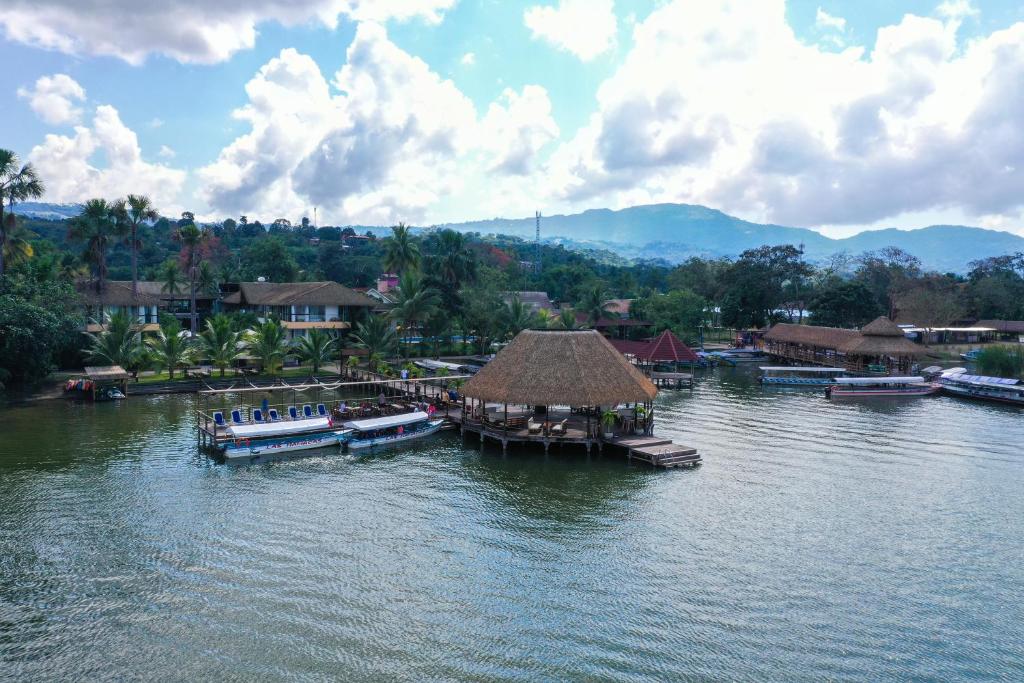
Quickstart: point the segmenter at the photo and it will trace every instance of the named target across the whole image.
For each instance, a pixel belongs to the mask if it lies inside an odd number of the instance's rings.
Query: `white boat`
[[[443,419],[431,419],[427,413],[420,411],[378,418],[348,421],[344,423],[345,427],[353,432],[345,438],[348,448],[357,450],[406,441],[429,435],[438,431],[443,423]]]
[[[982,376],[968,374],[959,368],[942,373],[939,381],[942,388],[945,392],[955,396],[1007,403],[1024,407],[1024,383],[1018,379]]]
[[[844,375],[848,372],[843,368],[803,367],[775,366],[762,366],[758,368],[764,373],[758,380],[764,385],[805,386],[828,386],[834,383],[835,379]]]
[[[861,398],[884,397],[912,397],[932,395],[938,393],[941,389],[939,384],[928,382],[921,376],[904,376],[902,377],[846,377],[836,378],[835,383],[826,390],[826,396],[830,398]]]
[[[231,425],[226,428],[226,433],[235,440],[242,439],[248,439],[252,440],[315,432],[323,432],[335,429],[331,417],[311,417],[294,420],[280,420],[265,422],[252,422]]]
[[[331,430],[333,431],[302,434],[291,436],[282,436],[266,438],[262,440],[238,439],[228,444],[224,450],[224,458],[229,459],[272,456],[297,451],[336,446],[343,444],[352,430]]]

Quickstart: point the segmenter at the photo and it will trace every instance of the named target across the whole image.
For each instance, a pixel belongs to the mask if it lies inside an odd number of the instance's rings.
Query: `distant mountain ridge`
[[[934,226],[911,230],[888,229],[865,231],[847,238],[833,239],[809,229],[749,222],[703,206],[680,204],[654,204],[617,210],[595,209],[576,214],[544,216],[541,225],[542,239],[565,242],[570,246],[612,249],[630,258],[661,258],[676,264],[689,256],[734,257],[745,250],[763,245],[803,244],[808,260],[820,260],[841,252],[856,254],[895,245],[918,257],[926,268],[940,271],[967,272],[970,261],[1024,250],[1024,238],[1011,233],[966,226]],[[448,224],[441,226],[463,231],[515,235],[527,238],[534,236],[534,217],[518,219],[495,219]]]

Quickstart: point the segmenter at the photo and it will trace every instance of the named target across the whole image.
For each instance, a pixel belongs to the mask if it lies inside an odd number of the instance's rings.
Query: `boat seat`
[[[274,422],[281,420],[280,414],[276,408],[271,408],[268,412],[268,417],[269,421]]]
[[[295,406],[288,406],[288,414],[290,419],[295,420],[299,419],[297,410]]]
[[[216,426],[221,427],[227,426],[225,421],[223,412],[218,411],[213,413],[213,419]]]
[[[233,424],[240,425],[245,424],[246,420],[242,417],[241,410],[236,408],[231,411],[231,416]]]
[[[317,414],[322,417],[328,417],[328,412],[326,406],[322,403],[317,403]]]
[[[254,408],[252,412],[253,416],[253,422],[260,423],[264,422],[264,417],[262,409],[258,408]]]
[[[312,406],[309,404],[305,404],[303,407],[303,416],[306,418],[310,418],[314,416]]]

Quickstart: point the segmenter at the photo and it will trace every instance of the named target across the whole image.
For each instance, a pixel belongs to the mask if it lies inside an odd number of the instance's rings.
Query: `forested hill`
[[[701,206],[678,204],[656,204],[618,210],[596,209],[577,214],[546,216],[542,218],[542,239],[562,238],[569,243],[611,249],[627,257],[661,258],[678,263],[690,256],[736,256],[744,250],[764,245],[803,244],[810,260],[824,259],[835,253],[847,252],[852,255],[889,246],[896,246],[917,256],[926,268],[940,271],[966,272],[971,260],[1024,251],[1024,238],[1009,233],[964,226],[935,226],[914,230],[889,229],[863,232],[845,239],[832,239],[810,229],[753,223]],[[496,219],[445,225],[458,230],[513,235],[528,237],[534,234],[535,225],[533,217],[520,219]]]

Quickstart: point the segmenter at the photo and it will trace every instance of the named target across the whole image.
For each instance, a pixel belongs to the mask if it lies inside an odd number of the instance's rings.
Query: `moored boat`
[[[758,368],[764,373],[758,380],[764,385],[801,386],[828,386],[834,383],[835,379],[846,374],[846,370],[842,368],[806,367],[771,366],[762,366]]]
[[[345,438],[348,448],[356,450],[401,442],[423,437],[437,432],[443,424],[443,419],[431,419],[426,412],[416,411],[413,412],[377,418],[347,421],[343,425],[352,432]]]
[[[1013,404],[1024,407],[1024,383],[1019,379],[970,375],[958,368],[953,371],[944,372],[939,379],[943,391],[954,396]]]
[[[351,430],[333,430],[326,432],[305,433],[293,436],[281,436],[255,440],[247,439],[239,439],[227,445],[224,450],[224,458],[229,459],[252,457],[264,457],[304,450],[337,446],[344,443]]]
[[[861,398],[884,397],[912,397],[934,395],[941,390],[940,385],[930,382],[919,376],[905,376],[903,377],[839,377],[826,391],[826,396],[830,398]]]
[[[226,428],[227,440],[223,442],[223,456],[229,459],[274,454],[323,447],[338,444],[340,436],[348,432],[340,432],[330,417],[315,416],[301,419],[239,424],[232,425]]]

